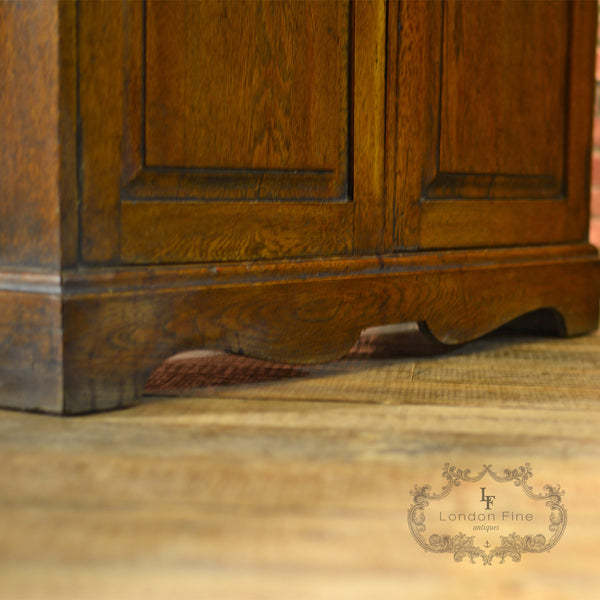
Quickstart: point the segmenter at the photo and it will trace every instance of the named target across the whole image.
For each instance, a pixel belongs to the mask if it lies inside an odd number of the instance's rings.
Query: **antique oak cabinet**
[[[342,356],[368,326],[415,320],[442,342],[462,343],[530,312],[529,324],[574,336],[597,326],[600,278],[597,251],[586,243],[596,15],[596,2],[497,1],[493,2],[295,1],[2,2],[0,11],[0,406],[71,414],[113,408],[133,402],[153,369],[176,351],[204,347],[289,362],[325,361]]]

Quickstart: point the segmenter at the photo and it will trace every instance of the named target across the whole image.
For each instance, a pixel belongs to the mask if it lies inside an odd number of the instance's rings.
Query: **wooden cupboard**
[[[529,312],[539,311],[528,323],[573,336],[597,327],[600,284],[598,255],[587,239],[596,3],[499,0],[495,2],[295,1],[145,1],[4,3],[0,10],[0,118],[3,173],[0,183],[0,404],[69,414],[126,406],[138,397],[151,370],[176,351],[202,346],[294,363],[327,360],[343,355],[366,326],[417,320],[442,342],[462,343]]]

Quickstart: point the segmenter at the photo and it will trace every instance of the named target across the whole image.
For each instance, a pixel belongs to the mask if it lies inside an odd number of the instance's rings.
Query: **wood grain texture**
[[[230,202],[226,205],[201,202],[168,202],[160,201],[122,202],[121,207],[122,237],[122,261],[132,264],[196,262],[201,256],[204,261],[220,261],[338,255],[351,254],[353,246],[353,205],[346,203],[323,204],[319,203],[284,204],[266,202],[250,204]]]
[[[80,153],[79,165],[81,182],[80,228],[81,232],[81,259],[87,264],[103,264],[116,262],[120,257],[119,209],[121,176],[120,159],[124,98],[124,80],[122,63],[124,53],[123,40],[124,20],[121,5],[114,2],[83,2],[78,5],[78,72],[80,135],[79,149]]]
[[[369,599],[462,600],[466,589],[491,600],[523,599],[590,600],[600,587],[598,538],[600,534],[600,476],[598,382],[600,375],[600,337],[592,336],[561,340],[506,335],[487,338],[443,356],[352,360],[302,379],[215,388],[198,388],[185,398],[157,398],[125,411],[66,419],[4,411],[0,415],[0,572],[4,597],[37,600],[52,598],[95,600],[102,598],[255,600]],[[444,462],[478,471],[485,462],[501,470],[531,462],[534,490],[548,483],[561,485],[569,515],[565,534],[553,551],[486,568],[422,551],[408,533],[406,515],[414,485],[427,483],[439,490]]]
[[[592,122],[593,105],[595,92],[594,87],[589,81],[595,62],[592,58],[592,50],[594,35],[592,26],[597,20],[598,9],[594,3],[583,2],[572,6],[571,38],[582,41],[571,48],[569,67],[570,84],[568,92],[569,112],[567,147],[567,197],[572,226],[570,234],[573,238],[578,235],[580,239],[587,239],[588,233],[590,186],[590,176],[589,157],[591,152]]]
[[[145,163],[150,167],[229,169],[233,178],[236,169],[333,171],[335,184],[330,193],[337,198],[343,195],[348,172],[349,6],[348,2],[274,2],[226,3],[208,0],[204,2],[148,2],[146,10],[146,50]]]
[[[397,204],[396,237],[399,247],[414,248],[478,247],[513,244],[518,237],[522,243],[554,243],[560,238],[573,241],[586,239],[585,210],[591,128],[591,110],[593,93],[592,26],[595,22],[595,4],[587,2],[575,3],[498,2],[471,10],[468,3],[418,3],[402,5],[397,16],[402,29],[397,54],[405,59],[396,66],[401,103],[396,113],[395,194]],[[541,50],[550,38],[556,39],[549,55]],[[536,76],[526,77],[524,71],[533,67]],[[539,57],[530,60],[524,57],[539,51]],[[468,66],[470,60],[477,61],[477,67]],[[512,142],[519,131],[519,143]],[[461,34],[469,38],[459,42]]]
[[[435,177],[437,170],[437,143],[439,138],[440,54],[439,49],[442,42],[443,3],[439,2],[391,2],[390,9],[389,39],[394,41],[395,54],[390,57],[391,73],[389,77],[394,86],[388,88],[388,104],[394,112],[389,116],[391,129],[387,147],[392,164],[388,185],[393,185],[394,194],[392,199],[395,209],[394,232],[394,249],[414,249],[420,246],[420,203],[424,186]]]
[[[60,213],[60,184],[61,174],[59,129],[61,120],[59,107],[60,79],[59,7],[57,1],[35,4],[3,2],[0,7],[0,127],[0,161],[2,168],[0,179],[0,264],[10,266],[24,266],[44,268],[59,268],[61,264]]]
[[[75,284],[64,303],[65,388],[70,394],[63,411],[73,413],[112,408],[128,403],[140,394],[151,371],[168,356],[180,351],[199,347],[294,363],[325,361],[340,357],[350,349],[364,327],[407,321],[424,322],[433,335],[447,343],[460,343],[479,336],[523,314],[541,308],[552,308],[562,316],[565,334],[575,335],[597,327],[600,290],[597,254],[592,248],[558,247],[550,258],[547,249],[509,252],[449,253],[434,258],[427,255],[389,257],[383,262],[374,260],[370,271],[349,272],[343,260],[329,261],[329,275],[320,261],[311,277],[300,267],[296,276],[286,275],[285,262],[278,278],[272,273],[262,280],[257,266],[247,282],[228,278],[227,268],[220,285],[218,268],[215,277],[202,283],[202,274],[188,271],[188,284],[172,269],[173,284],[161,286],[167,275],[156,272],[152,295],[146,294],[147,284],[127,283],[120,287],[108,277],[103,285],[91,275],[88,284]]]
[[[71,414],[110,409],[130,404],[140,395],[151,372],[166,358],[185,349],[204,348],[293,363],[327,361],[340,357],[352,347],[363,328],[415,320],[442,342],[454,344],[473,339],[530,311],[549,308],[555,315],[556,333],[577,335],[597,328],[600,293],[600,263],[594,247],[581,245],[560,245],[555,247],[414,254],[369,258],[293,261],[245,264],[65,271],[60,279],[5,272],[0,279],[3,320],[0,337],[3,366],[0,400],[3,406]],[[547,322],[528,324],[545,332]]]
[[[518,237],[536,244],[560,239],[573,241],[586,239],[589,191],[589,157],[591,138],[591,122],[593,95],[593,62],[591,53],[593,34],[592,29],[596,19],[596,4],[587,2],[568,4],[570,12],[568,23],[570,41],[567,66],[567,132],[565,182],[564,190],[556,201],[540,199],[530,202],[525,201],[526,196],[514,201],[493,199],[496,192],[485,182],[485,195],[490,201],[472,200],[447,201],[427,199],[420,204],[420,223],[423,248],[439,248],[447,244],[451,246],[457,241],[456,232],[459,227],[466,234],[461,241],[467,246],[512,243]],[[537,199],[552,191],[552,184],[540,186],[541,192],[534,190]],[[447,199],[452,188],[442,186],[441,192]],[[520,183],[515,190],[522,193],[524,183]],[[507,197],[506,190],[501,187],[498,194]],[[478,227],[469,227],[468,222],[477,223]],[[558,126],[555,135],[562,135]],[[494,185],[503,178],[495,178]]]
[[[79,262],[79,252],[80,234],[79,229],[78,142],[77,67],[77,10],[74,2],[58,2],[59,52],[59,103],[58,134],[60,142],[59,155],[60,240],[61,244],[61,267],[72,268]]]
[[[563,200],[538,199],[532,202],[517,200],[497,199],[486,201],[453,198],[453,200],[428,200],[421,203],[420,208],[421,234],[420,239],[423,248],[441,248],[458,244],[462,247],[483,247],[492,245],[519,244],[525,239],[532,244],[543,244],[549,241],[574,240],[580,235],[585,239],[586,232],[579,231],[575,220],[571,221],[568,217],[569,212],[567,202]]]
[[[386,45],[386,6],[383,1],[364,3],[354,2],[354,43],[352,115],[353,119],[352,149],[353,157],[353,195],[355,209],[354,250],[356,254],[371,252],[383,252],[391,247],[392,231],[390,224],[393,212],[387,207],[385,184],[386,74],[387,68]]]
[[[384,169],[386,46],[386,18],[384,2],[283,3],[166,3],[84,6],[79,15],[80,26],[82,134],[82,254],[87,264],[112,263],[119,252],[125,263],[209,261],[362,253],[387,249]],[[104,57],[114,36],[121,51]],[[249,36],[256,40],[249,46],[243,41]],[[234,252],[231,239],[240,240]],[[123,221],[114,221],[120,210]]]
[[[564,2],[496,2],[474,3],[449,0],[444,5],[444,31],[442,57],[441,113],[439,171],[445,173],[489,173],[554,176],[559,190],[563,185],[566,107],[569,4]]]
[[[58,413],[62,412],[64,396],[62,360],[62,333],[61,302],[59,293],[35,293],[2,289],[0,293],[0,405],[23,410],[39,410]]]
[[[347,2],[322,3],[286,3],[276,2],[230,3],[210,2],[168,2],[132,3],[125,5],[126,30],[123,34],[127,51],[123,65],[127,90],[123,184],[125,197],[180,198],[223,200],[346,200],[349,192],[350,75],[350,16]],[[150,176],[153,186],[139,185]]]
[[[5,405],[73,414],[116,407],[134,401],[155,365],[175,352],[199,346],[290,362],[330,361],[348,351],[364,327],[414,320],[442,341],[455,344],[477,337],[527,312],[540,309],[569,336],[589,331],[598,325],[598,253],[585,243],[596,4],[590,1],[559,4],[497,2],[487,11],[453,2],[283,2],[219,3],[207,2],[91,2],[4,3],[0,9],[2,87],[0,97],[4,175],[0,183],[0,306],[5,312],[0,339]],[[465,120],[477,129],[472,148],[458,113],[462,102]],[[45,342],[30,339],[39,323]],[[42,397],[45,386],[56,392],[52,399]],[[477,65],[465,54],[482,54]],[[478,172],[443,172],[464,167]]]

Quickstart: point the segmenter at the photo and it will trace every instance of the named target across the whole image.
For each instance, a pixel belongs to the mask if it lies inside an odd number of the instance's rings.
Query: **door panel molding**
[[[305,100],[301,90],[285,89],[275,63],[279,60],[246,47],[246,62],[236,55],[222,56],[227,14],[219,15],[219,26],[207,22],[214,12],[249,12],[257,21],[264,12],[267,23],[252,23],[245,19],[245,27],[264,25],[270,40],[255,39],[264,54],[280,49],[272,47],[282,38],[287,51],[302,54],[302,42],[308,54],[320,40],[304,41],[310,26],[300,31],[286,31],[290,38],[270,29],[281,12],[309,12],[313,4],[249,3],[230,5],[218,2],[172,3],[151,2],[129,2],[125,5],[124,36],[126,41],[125,74],[124,165],[122,183],[122,199],[244,200],[348,201],[349,106],[350,44],[351,15],[348,2],[331,3],[338,12],[334,30],[339,33],[333,58],[328,52],[312,58],[317,64],[310,75],[321,89],[323,79],[334,79],[335,98],[310,99],[311,104],[335,104],[320,110],[321,131],[311,132],[312,143],[323,146],[314,150],[295,149],[295,145],[307,145],[287,113],[301,113]],[[220,82],[243,74],[258,80],[247,83],[248,91],[235,99],[248,102],[250,94],[260,95],[253,105],[228,105],[215,118],[204,112],[215,108],[206,104],[228,104],[230,89],[211,89],[215,72],[229,69],[232,73],[220,74]],[[196,49],[194,40],[178,41],[177,36],[187,34],[195,21],[204,23],[204,35],[209,29],[216,42]],[[330,153],[324,164],[308,165],[297,155],[312,154],[321,149]],[[228,158],[223,147],[244,145],[232,159],[238,166],[222,165]],[[248,32],[238,31],[225,40],[236,47],[242,43],[235,39]],[[238,131],[229,121],[235,121],[236,115],[241,116],[243,130]],[[271,97],[278,93],[287,93],[285,106]],[[317,37],[327,26],[316,21],[313,33]],[[277,121],[285,118],[292,129],[284,132]],[[285,83],[288,87],[301,77],[293,73]],[[273,136],[278,147],[271,153],[267,147]],[[336,120],[326,119],[329,109],[338,114]],[[190,65],[194,56],[203,60],[202,65]],[[255,118],[265,117],[265,122],[254,123],[255,111],[261,113]],[[232,81],[230,87],[243,88],[242,82]],[[168,56],[162,56],[163,45],[171,50]],[[289,154],[292,158],[279,157],[277,151]],[[332,57],[337,64],[324,65]],[[182,31],[177,31],[176,24],[183,24]],[[291,55],[281,59],[291,63]],[[207,56],[196,56],[201,49]],[[276,114],[267,116],[270,107]],[[186,104],[185,93],[192,99]],[[161,21],[161,28],[151,25]]]
[[[394,180],[398,219],[395,224],[395,248],[400,249],[500,246],[514,244],[533,244],[585,240],[589,181],[588,165],[593,95],[593,54],[589,47],[595,20],[593,2],[557,3],[554,10],[565,11],[565,19],[553,18],[553,27],[565,31],[557,37],[565,41],[557,46],[564,57],[553,57],[556,64],[564,60],[565,85],[558,81],[554,87],[556,106],[546,106],[541,112],[565,114],[544,132],[542,122],[534,120],[528,137],[524,133],[524,149],[514,143],[514,157],[506,140],[497,141],[504,154],[496,154],[493,145],[478,144],[462,153],[460,145],[468,142],[469,115],[465,113],[461,141],[456,141],[457,156],[449,158],[451,134],[444,136],[441,128],[450,126],[444,116],[445,54],[459,51],[445,40],[449,20],[459,18],[448,14],[448,6],[456,7],[457,2],[407,2],[399,4],[398,105]],[[530,81],[523,80],[521,90],[511,90],[507,97],[515,107],[515,119],[518,125],[518,107],[515,98],[525,98],[532,113],[538,98],[545,103],[543,89],[529,89]],[[485,122],[492,128],[497,126],[499,131],[482,131],[480,138],[500,136],[503,124],[509,124],[510,112],[496,120],[492,117]],[[476,109],[482,114],[487,103],[492,107],[500,102],[483,86],[468,93],[481,96],[484,108]],[[542,12],[547,9],[544,3],[520,3],[524,10],[542,11],[534,17],[539,23]],[[472,157],[481,151],[481,165],[469,173],[469,151]],[[523,33],[520,44],[536,43],[535,36],[529,41]],[[553,147],[549,149],[543,140],[552,136]],[[485,168],[495,164],[500,165],[496,170]],[[531,140],[539,139],[539,145],[531,145]],[[457,106],[452,114],[461,116]],[[483,63],[490,57],[478,56]],[[579,107],[577,111],[569,110],[574,104]],[[511,11],[516,3],[507,3]],[[460,79],[458,70],[454,79]]]
[[[342,255],[391,250],[390,231],[385,229],[386,205],[384,176],[386,44],[387,13],[385,1],[361,2],[346,0],[342,2],[307,3],[305,8],[294,2],[287,3],[287,11],[315,10],[315,22],[303,21],[302,27],[317,27],[321,9],[337,22],[326,29],[331,39],[315,58],[307,51],[302,59],[308,62],[307,78],[321,64],[317,92],[331,73],[337,74],[338,108],[320,100],[322,114],[334,116],[318,134],[317,144],[304,151],[302,135],[296,144],[295,132],[288,134],[299,155],[308,159],[287,162],[265,151],[244,163],[234,156],[229,164],[194,161],[194,151],[207,158],[192,142],[190,156],[175,149],[171,160],[169,138],[164,146],[155,131],[152,161],[147,161],[148,34],[145,2],[78,3],[79,40],[78,51],[80,140],[81,258],[87,264],[207,262]],[[257,77],[277,77],[290,61],[271,56],[271,71],[257,70]],[[154,111],[168,109],[168,92],[156,92]],[[321,124],[325,120],[310,108],[307,118]],[[316,100],[291,98],[297,109]],[[242,237],[236,250],[231,235],[236,230]],[[201,3],[191,3],[190,10],[202,9]],[[155,159],[162,154],[167,158],[162,165]],[[320,151],[324,160],[309,158]],[[178,52],[187,52],[184,39]],[[179,144],[178,134],[168,135]],[[201,117],[191,115],[196,125]],[[311,90],[294,90],[298,95]],[[187,110],[183,96],[181,110]],[[159,121],[154,115],[152,127]]]

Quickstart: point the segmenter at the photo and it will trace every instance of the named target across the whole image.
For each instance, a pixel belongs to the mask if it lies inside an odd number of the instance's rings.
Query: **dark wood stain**
[[[569,336],[597,327],[600,277],[597,251],[586,243],[596,10],[595,2],[548,3],[503,1],[469,6],[462,2],[162,2],[3,3],[0,7],[0,160],[0,405],[72,414],[124,406],[136,400],[153,368],[177,351],[202,347],[294,364],[330,360],[346,354],[365,327],[414,320],[444,343],[462,343],[533,310],[548,309]]]

